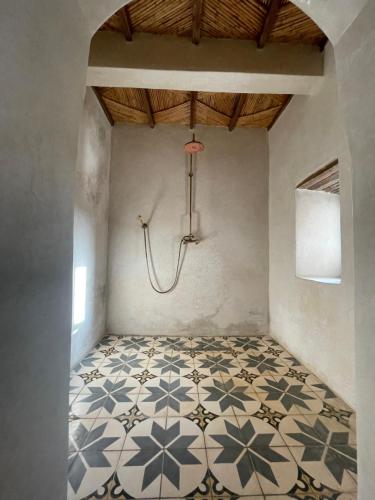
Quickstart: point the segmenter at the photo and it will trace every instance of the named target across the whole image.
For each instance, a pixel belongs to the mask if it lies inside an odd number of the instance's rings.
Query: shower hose
[[[178,257],[175,276],[172,285],[168,289],[164,290],[159,289],[152,279],[150,261],[151,260],[150,256],[151,250],[149,230],[148,224],[142,223],[143,232],[144,238],[144,246],[148,277],[151,286],[154,291],[160,294],[166,294],[172,291],[177,285],[179,280],[180,274],[182,267],[182,262],[181,257],[183,244],[188,241],[189,236],[183,236],[180,241],[179,246]]]

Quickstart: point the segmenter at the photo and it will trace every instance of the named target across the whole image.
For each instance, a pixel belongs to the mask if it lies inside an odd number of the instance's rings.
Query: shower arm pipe
[[[193,153],[189,153],[190,159],[189,178],[189,236],[192,237],[192,198],[193,178]]]

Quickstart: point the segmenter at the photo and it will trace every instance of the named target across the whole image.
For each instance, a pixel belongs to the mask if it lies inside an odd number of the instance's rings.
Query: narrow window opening
[[[73,326],[79,325],[85,321],[86,313],[86,293],[87,271],[87,266],[79,266],[74,268],[73,291]]]
[[[296,191],[296,276],[300,278],[324,283],[335,284],[341,283],[341,233],[340,210],[340,186],[338,161],[337,159],[307,178],[298,185]]]

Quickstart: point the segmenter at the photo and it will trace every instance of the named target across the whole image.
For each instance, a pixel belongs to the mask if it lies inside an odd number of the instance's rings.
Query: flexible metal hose
[[[154,291],[160,294],[166,294],[172,291],[177,285],[179,280],[180,274],[182,268],[181,255],[182,246],[185,240],[185,236],[181,238],[179,246],[177,266],[176,267],[176,272],[174,280],[171,286],[166,290],[162,290],[157,287],[153,282],[151,275],[149,260],[148,246],[150,246],[150,237],[148,231],[149,231],[147,223],[142,225],[144,233],[144,245],[146,262],[149,281],[151,286]]]

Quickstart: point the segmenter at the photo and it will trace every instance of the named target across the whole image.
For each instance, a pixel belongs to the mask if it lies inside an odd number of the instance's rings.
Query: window
[[[86,291],[87,271],[87,267],[83,266],[79,266],[74,268],[73,289],[73,325],[75,326],[80,324],[85,321],[86,313]]]
[[[337,284],[341,282],[341,235],[340,212],[340,188],[338,166],[338,161],[336,160],[306,179],[297,186],[296,191],[296,275],[300,278],[326,283]]]

